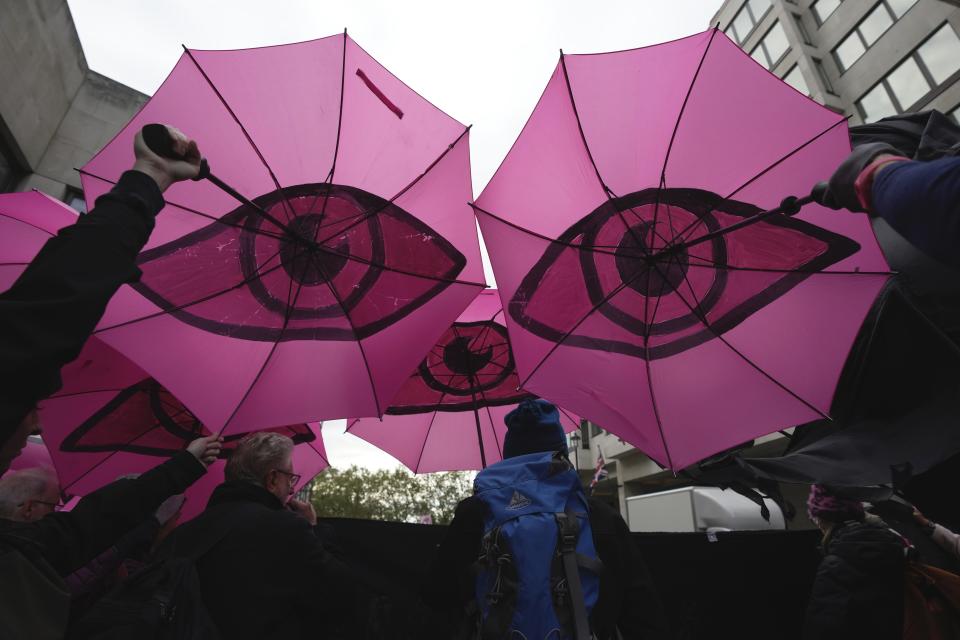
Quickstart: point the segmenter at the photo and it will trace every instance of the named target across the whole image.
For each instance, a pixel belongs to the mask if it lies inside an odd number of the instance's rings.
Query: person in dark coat
[[[630,536],[629,530],[621,515],[605,503],[589,497],[589,516],[595,547],[604,568],[600,578],[599,598],[591,614],[591,629],[599,640],[626,638],[642,640],[668,638],[670,634],[664,612],[648,570]],[[422,590],[423,601],[454,625],[461,624],[475,595],[473,566],[480,554],[485,505],[472,495],[459,503],[445,538],[439,547]],[[536,412],[515,410],[506,416],[507,433],[504,439],[503,457],[507,458],[539,452],[567,451],[566,438],[559,421],[556,408],[545,401],[537,400],[551,410]]]
[[[938,111],[901,115],[851,129],[854,149],[831,176],[823,203],[834,208],[866,213],[881,218],[914,246],[937,261],[954,269],[960,267],[960,128]]]
[[[209,530],[227,518],[234,522],[225,537],[196,562],[204,602],[222,637],[232,640],[290,640],[328,637],[320,630],[337,627],[345,620],[356,619],[355,611],[361,606],[360,591],[346,566],[332,555],[322,544],[313,505],[290,499],[298,477],[292,465],[293,441],[289,438],[273,432],[260,432],[245,437],[231,455],[225,468],[225,482],[215,489],[204,512],[175,530],[159,554],[191,554]]]
[[[892,530],[881,519],[865,514],[861,502],[841,497],[823,485],[813,485],[808,502],[808,513],[824,533],[822,545],[824,556],[818,568],[807,609],[802,636],[808,640],[850,640],[858,638],[873,640],[901,640],[903,634],[905,573],[907,545],[901,536]]]
[[[185,450],[134,479],[122,479],[106,485],[81,499],[72,511],[51,513],[34,522],[19,522],[0,518],[0,622],[0,638],[61,638],[66,628],[71,595],[63,578],[88,563],[148,517],[169,497],[183,492],[205,473],[206,467],[219,457],[222,441],[214,435],[192,441]]]
[[[61,388],[60,368],[76,358],[103,313],[109,300],[121,285],[138,280],[141,274],[134,261],[153,230],[155,217],[164,205],[162,192],[174,182],[197,176],[200,164],[200,155],[195,143],[175,129],[169,127],[175,151],[188,158],[181,161],[167,160],[150,151],[138,132],[134,145],[135,162],[131,170],[124,173],[110,192],[98,198],[94,208],[48,241],[10,289],[0,294],[0,475],[24,447],[27,436],[38,431],[37,403]]]

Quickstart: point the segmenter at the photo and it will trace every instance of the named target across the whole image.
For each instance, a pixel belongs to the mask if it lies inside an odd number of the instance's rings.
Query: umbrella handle
[[[141,130],[141,134],[146,145],[150,150],[159,156],[174,160],[185,160],[184,156],[176,152],[173,147],[173,139],[165,125],[153,123],[144,126]],[[210,170],[209,165],[206,159],[202,157],[199,174],[191,179],[197,181],[204,179],[210,176]]]

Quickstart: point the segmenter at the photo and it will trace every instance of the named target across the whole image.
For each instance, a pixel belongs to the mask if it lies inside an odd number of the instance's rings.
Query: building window
[[[772,69],[782,58],[789,50],[789,42],[781,24],[777,21],[766,34],[750,55],[762,65],[768,69]]]
[[[831,94],[836,95],[835,91],[821,59],[813,58],[813,63],[819,78],[825,90]]]
[[[783,78],[784,81],[802,93],[809,96],[810,92],[808,86],[798,65],[795,64]]]
[[[944,24],[892,71],[858,101],[857,106],[866,123],[910,110],[932,92],[960,70],[960,38],[949,24]]]
[[[725,29],[725,33],[733,37],[737,43],[742,45],[747,38],[762,18],[771,7],[771,0],[748,0],[734,18],[730,25]]]
[[[811,9],[819,25],[822,25],[834,12],[841,5],[841,0],[817,0],[811,5]]]
[[[82,214],[87,212],[86,202],[82,191],[74,188],[68,188],[66,196],[64,200],[66,204]]]
[[[889,27],[918,0],[901,0],[897,2],[885,0],[876,5],[839,44],[832,52],[842,73],[847,70],[889,29]]]
[[[791,14],[793,17],[798,30],[804,43],[808,45],[812,45],[812,41],[808,32],[804,24],[801,16],[796,14]]]

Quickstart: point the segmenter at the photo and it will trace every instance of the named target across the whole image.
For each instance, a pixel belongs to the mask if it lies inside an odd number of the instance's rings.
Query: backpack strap
[[[570,597],[570,602],[573,615],[575,640],[590,640],[591,636],[583,591],[579,575],[580,560],[589,560],[583,556],[578,556],[576,549],[580,528],[577,515],[569,509],[564,513],[555,513],[559,531],[558,550],[561,557]]]

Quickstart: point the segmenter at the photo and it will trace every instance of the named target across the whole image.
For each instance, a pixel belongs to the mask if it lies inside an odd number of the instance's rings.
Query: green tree
[[[310,497],[319,517],[339,517],[414,522],[428,514],[436,524],[448,524],[452,518],[457,502],[471,494],[473,474],[468,472],[449,472],[415,475],[402,468],[391,470],[369,470],[353,466],[346,469],[327,469],[311,482]]]

